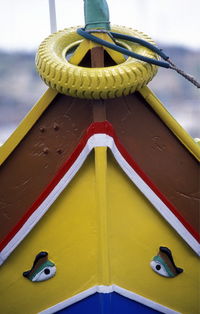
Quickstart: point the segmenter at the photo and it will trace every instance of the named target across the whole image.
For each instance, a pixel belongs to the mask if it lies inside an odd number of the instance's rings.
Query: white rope
[[[55,0],[49,0],[49,7],[50,21],[50,25],[51,33],[53,33],[57,31],[57,27],[56,14],[55,4]]]

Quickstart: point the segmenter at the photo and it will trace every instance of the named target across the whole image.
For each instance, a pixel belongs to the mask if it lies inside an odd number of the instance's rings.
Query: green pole
[[[109,14],[109,10],[108,5],[106,0],[84,0],[84,10],[85,24],[85,28],[86,30],[93,29],[99,29],[110,30]]]

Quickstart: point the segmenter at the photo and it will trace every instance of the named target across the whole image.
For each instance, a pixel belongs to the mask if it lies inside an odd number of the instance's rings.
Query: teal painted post
[[[84,10],[85,24],[85,28],[86,30],[93,29],[99,29],[110,30],[109,14],[109,10],[108,5],[106,0],[84,0]]]

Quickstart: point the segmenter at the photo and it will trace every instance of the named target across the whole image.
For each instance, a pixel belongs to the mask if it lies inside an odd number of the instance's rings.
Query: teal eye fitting
[[[171,250],[166,247],[160,247],[159,250],[158,255],[153,257],[153,258],[150,264],[151,268],[158,274],[162,276],[172,278],[183,272],[183,269],[180,268],[175,265],[172,255]]]
[[[55,276],[56,271],[56,267],[54,263],[48,260],[48,253],[46,252],[40,252],[36,257],[35,259],[32,267],[31,270],[27,271],[25,271],[22,275],[28,279],[33,282],[38,282],[45,281]]]

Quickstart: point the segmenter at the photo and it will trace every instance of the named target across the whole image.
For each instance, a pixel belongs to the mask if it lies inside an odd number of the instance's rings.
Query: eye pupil
[[[161,269],[161,266],[160,265],[156,265],[156,269],[159,270]]]
[[[50,270],[46,268],[45,270],[44,268],[44,272],[47,276],[50,272]]]

